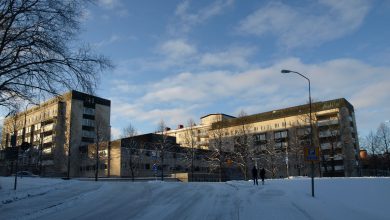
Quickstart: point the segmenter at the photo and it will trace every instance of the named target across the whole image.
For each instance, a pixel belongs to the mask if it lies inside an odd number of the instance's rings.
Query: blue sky
[[[390,63],[390,1],[337,0],[299,1],[245,1],[225,0],[209,1],[203,0],[183,1],[169,0],[165,1],[137,0],[101,0],[96,4],[86,9],[83,18],[83,31],[80,40],[90,43],[96,50],[110,58],[116,66],[114,70],[103,74],[96,94],[112,100],[111,121],[114,136],[118,136],[122,128],[131,123],[141,133],[154,132],[161,118],[173,129],[179,124],[185,124],[191,118],[198,122],[200,117],[207,114],[220,112],[236,116],[241,109],[251,114],[307,103],[307,81],[294,74],[281,75],[280,69],[291,69],[305,74],[312,80],[312,96],[314,100],[321,101],[344,97],[354,105],[359,133],[363,136],[383,122],[390,119]]]

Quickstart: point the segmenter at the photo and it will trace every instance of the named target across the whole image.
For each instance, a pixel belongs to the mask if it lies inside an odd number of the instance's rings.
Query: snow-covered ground
[[[266,180],[265,185],[254,186],[252,181],[234,181],[223,183],[189,183],[153,181],[147,182],[104,182],[35,178],[28,178],[18,179],[18,190],[13,190],[13,177],[0,177],[0,219],[156,219],[269,219],[390,219],[390,178],[327,178],[315,179],[315,198],[311,197],[311,183],[309,178],[299,178],[279,180]]]

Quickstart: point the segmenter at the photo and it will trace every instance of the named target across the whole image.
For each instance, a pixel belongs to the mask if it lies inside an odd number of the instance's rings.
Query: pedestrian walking
[[[265,174],[265,170],[263,167],[260,171],[260,177],[262,181],[262,185],[264,185]]]
[[[252,172],[254,184],[255,186],[255,184],[258,185],[258,171],[256,167],[257,166],[253,166]]]

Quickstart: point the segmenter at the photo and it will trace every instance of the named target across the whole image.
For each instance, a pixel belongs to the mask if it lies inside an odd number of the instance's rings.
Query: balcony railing
[[[334,125],[339,123],[339,120],[337,119],[330,119],[326,120],[321,120],[317,122],[317,125],[320,126],[325,126]]]
[[[330,143],[322,143],[321,145],[321,149],[325,150],[330,149],[332,148],[332,144]],[[336,148],[341,148],[342,145],[341,142],[336,142],[338,143],[333,143],[333,147]]]
[[[48,143],[53,142],[53,135],[49,135],[51,136],[45,136],[43,139],[43,143]]]
[[[331,131],[327,130],[329,131],[325,131],[319,132],[319,136],[320,138],[324,137],[328,137],[337,136],[339,135],[339,131],[335,130]]]
[[[42,131],[46,131],[44,132],[49,131],[53,130],[54,126],[54,123],[51,123],[51,124],[44,126],[43,125]]]

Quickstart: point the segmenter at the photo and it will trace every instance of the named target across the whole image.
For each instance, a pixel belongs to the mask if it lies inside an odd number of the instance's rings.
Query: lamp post
[[[313,141],[313,134],[312,115],[312,110],[311,91],[311,83],[309,78],[300,73],[295,71],[287,70],[284,69],[280,72],[284,74],[289,73],[293,73],[297,74],[302,77],[306,79],[308,82],[309,101],[309,115],[310,133],[310,147],[312,147]],[[314,197],[314,163],[315,162],[311,161],[311,183],[312,193],[312,197]]]

